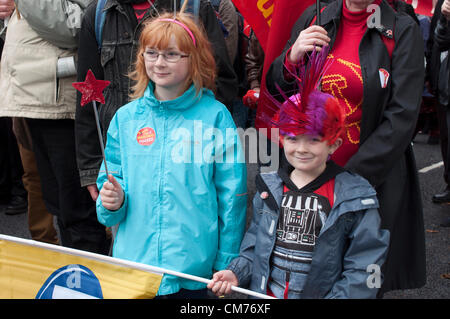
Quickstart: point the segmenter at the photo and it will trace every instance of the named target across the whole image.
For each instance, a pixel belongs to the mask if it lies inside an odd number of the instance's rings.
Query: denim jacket
[[[348,172],[342,172],[335,177],[335,197],[334,204],[318,236],[312,258],[311,268],[300,298],[375,298],[382,279],[380,269],[386,258],[389,242],[389,231],[380,228],[380,217],[378,211],[378,202],[375,191],[366,180],[359,176]],[[267,199],[262,199],[258,191],[253,199],[253,215],[251,224],[241,244],[240,255],[231,262],[227,268],[235,273],[239,281],[239,285],[260,293],[267,293],[267,283],[270,272],[270,260],[276,240],[276,230],[279,214],[279,209],[275,211],[267,206]],[[276,172],[260,174],[269,191],[280,207],[283,191],[283,182]]]

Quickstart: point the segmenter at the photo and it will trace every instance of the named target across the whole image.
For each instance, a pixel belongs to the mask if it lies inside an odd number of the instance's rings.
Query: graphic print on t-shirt
[[[325,221],[331,209],[328,199],[326,197],[313,193],[304,193],[300,194],[297,192],[289,191],[284,194],[282,201],[279,220],[277,228],[277,245],[290,249],[302,251],[313,251],[316,240]]]

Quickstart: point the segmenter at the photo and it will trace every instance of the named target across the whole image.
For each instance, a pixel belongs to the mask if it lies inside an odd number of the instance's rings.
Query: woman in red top
[[[322,90],[335,96],[345,110],[346,118],[343,146],[331,156],[335,162],[367,179],[377,191],[383,228],[387,228],[391,233],[390,251],[383,271],[384,277],[381,293],[391,290],[417,288],[425,285],[425,251],[423,218],[421,196],[413,152],[410,142],[414,131],[420,106],[424,72],[423,43],[419,27],[410,16],[396,13],[385,0],[336,0],[322,7],[320,25],[315,25],[316,9],[314,4],[305,11],[294,26],[284,51],[273,63],[266,77],[268,90],[275,96],[278,92],[277,85],[286,93],[295,88],[295,82],[289,75],[289,70],[296,67],[302,67],[310,52],[315,49],[319,51],[323,45],[331,46],[330,57],[334,57],[334,62],[327,70],[322,80]]]

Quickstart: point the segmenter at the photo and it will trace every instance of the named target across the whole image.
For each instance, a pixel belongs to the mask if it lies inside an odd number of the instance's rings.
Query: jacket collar
[[[339,166],[332,161],[328,161],[324,172],[313,181],[306,185],[300,189],[294,184],[290,178],[290,174],[295,168],[286,161],[284,161],[288,164],[280,165],[278,172],[279,177],[281,178],[283,182],[290,190],[294,191],[307,193],[312,192],[321,187],[325,183],[337,175],[346,170]]]
[[[378,31],[379,33],[388,38],[393,38],[393,34],[395,18],[395,12],[392,8],[386,1],[387,0],[382,0],[380,7],[380,11],[381,15],[380,20],[380,25],[372,28]],[[333,21],[339,22],[342,16],[342,12],[343,0],[336,0],[327,5],[327,7],[322,11],[321,16],[321,26],[324,26]]]
[[[108,0],[105,5],[104,8],[105,11],[108,10],[113,7],[117,6],[121,6],[121,4],[116,0]]]
[[[325,9],[321,12],[320,21],[320,25],[323,26],[333,21],[334,20],[339,21],[341,18],[342,14],[342,10],[343,0],[335,0],[337,1],[333,1],[327,5]]]
[[[384,0],[383,0],[380,5],[381,19],[380,23],[381,25],[375,28],[380,34],[388,38],[392,39],[394,36],[395,12],[393,8]]]
[[[106,11],[115,9],[119,12],[126,15],[125,8],[124,9],[124,4],[119,3],[117,0],[108,0],[105,5],[103,10]]]
[[[213,96],[213,93],[207,89],[202,89],[197,96],[197,92],[193,83],[182,95],[177,98],[173,100],[163,101],[158,100],[154,95],[154,87],[151,81],[147,87],[141,100],[147,105],[156,106],[160,106],[165,109],[176,110],[181,111],[187,109],[200,100],[203,95]]]
[[[366,180],[359,176],[346,171],[337,175],[335,179],[335,190],[334,188],[335,198],[332,210],[334,210],[342,204],[345,203],[351,203],[348,205],[343,205],[344,209],[340,209],[337,217],[351,210],[352,211],[365,210],[363,209],[378,207],[378,202],[375,191]],[[275,199],[279,207],[280,207],[283,194],[283,181],[277,172],[272,172],[268,173],[261,173],[260,175],[272,195]],[[365,198],[374,200],[369,205],[360,200]]]

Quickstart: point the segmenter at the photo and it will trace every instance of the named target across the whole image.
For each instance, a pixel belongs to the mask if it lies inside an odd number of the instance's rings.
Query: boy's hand
[[[208,289],[211,289],[214,294],[218,296],[221,296],[225,294],[230,294],[231,292],[231,286],[238,286],[238,280],[234,273],[230,270],[223,270],[215,273],[214,274],[212,280],[207,286]]]
[[[296,64],[300,62],[303,58],[306,52],[310,52],[314,50],[314,47],[317,51],[321,51],[322,46],[328,45],[330,39],[327,34],[327,32],[322,26],[313,25],[300,32],[300,33],[293,46],[292,47],[288,57],[289,62]]]
[[[450,20],[450,0],[445,0],[442,5],[441,10],[442,14],[445,16],[447,20]]]
[[[121,186],[114,177],[110,174],[108,177],[108,181],[104,181],[103,187],[100,192],[100,197],[102,201],[102,205],[107,209],[113,211],[118,210],[122,206],[124,199],[124,193]]]

